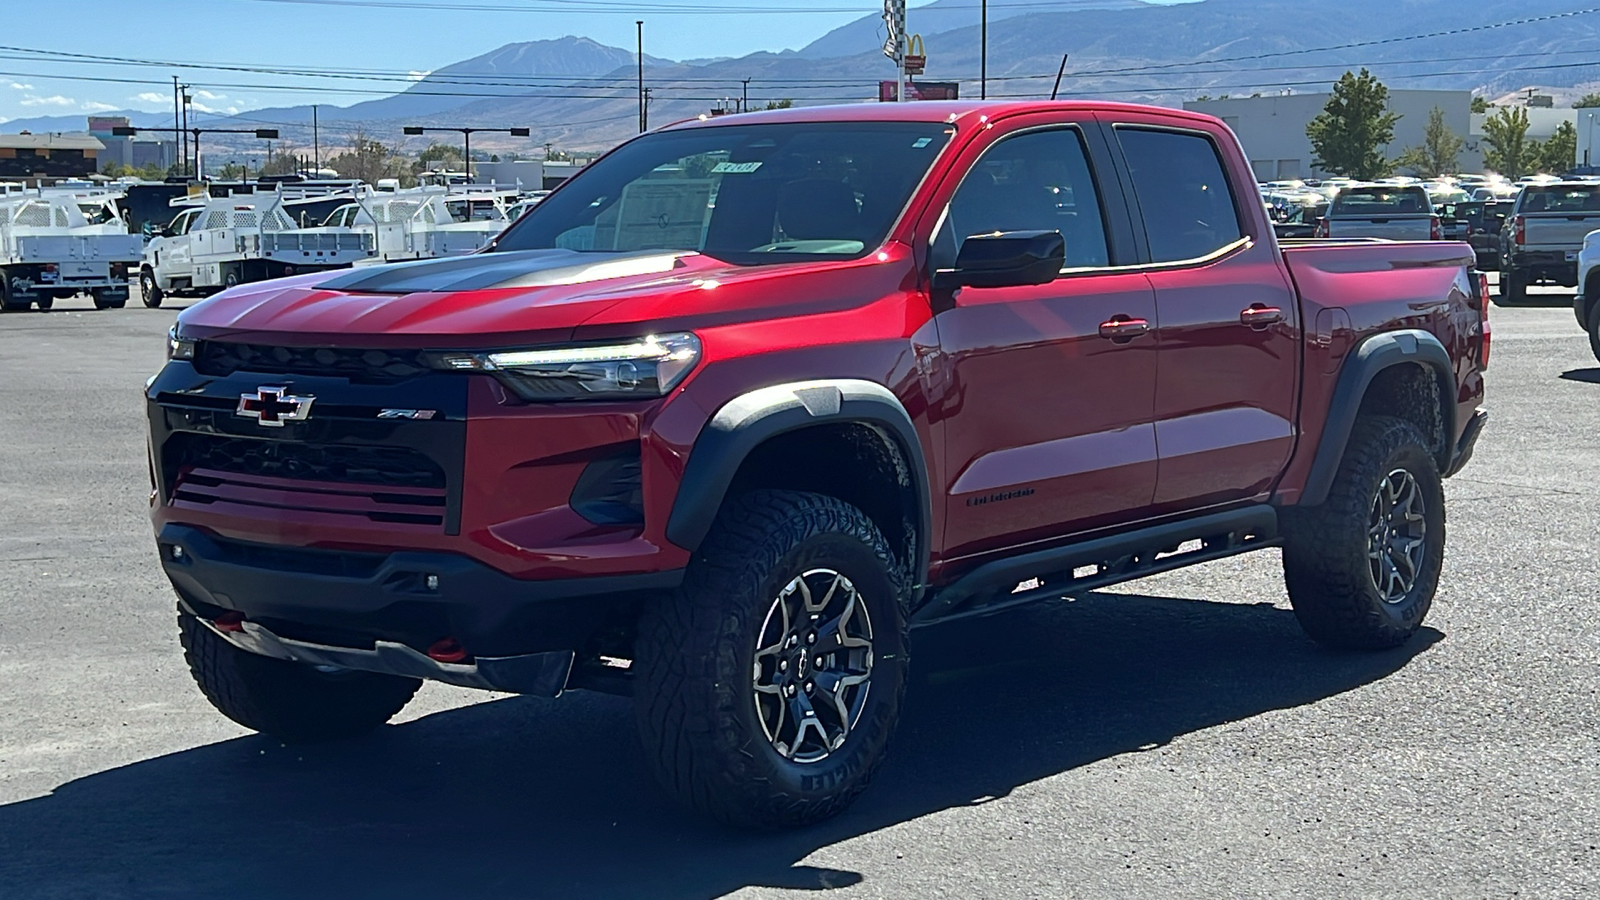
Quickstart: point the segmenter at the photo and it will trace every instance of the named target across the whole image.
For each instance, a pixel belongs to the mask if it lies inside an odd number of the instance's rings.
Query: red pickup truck
[[[576,176],[474,256],[309,275],[233,288],[183,312],[169,338],[170,361],[148,386],[153,517],[161,562],[177,592],[182,640],[200,689],[230,719],[285,740],[324,740],[372,730],[403,708],[422,680],[551,696],[573,687],[631,694],[655,774],[689,805],[727,822],[772,826],[816,822],[849,804],[878,768],[901,705],[914,627],[966,619],[1244,552],[1281,546],[1289,599],[1310,637],[1338,648],[1386,648],[1407,640],[1428,613],[1440,575],[1446,526],[1441,481],[1465,465],[1487,415],[1480,408],[1489,349],[1486,288],[1464,243],[1348,241],[1279,245],[1236,139],[1219,120],[1184,112],[1098,102],[889,103],[789,110],[679,123],[626,142]]]

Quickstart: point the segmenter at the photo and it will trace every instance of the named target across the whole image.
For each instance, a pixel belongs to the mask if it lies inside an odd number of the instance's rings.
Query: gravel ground
[[[625,700],[579,693],[549,702],[428,685],[391,728],[344,746],[300,750],[242,731],[211,710],[189,680],[178,648],[171,595],[151,552],[140,384],[158,367],[172,310],[91,311],[85,300],[0,319],[0,729],[0,897],[390,897],[435,896],[774,897],[833,889],[841,897],[1592,897],[1600,894],[1600,766],[1592,752],[1600,719],[1596,547],[1600,495],[1588,483],[1600,460],[1600,371],[1562,296],[1545,308],[1495,309],[1490,423],[1471,467],[1448,484],[1450,543],[1440,595],[1423,634],[1401,651],[1366,656],[1323,652],[1301,636],[1287,605],[1274,553],[1227,560],[1076,600],[918,633],[915,679],[890,761],[877,783],[847,815],[814,830],[781,835],[733,835],[684,818],[647,780]]]

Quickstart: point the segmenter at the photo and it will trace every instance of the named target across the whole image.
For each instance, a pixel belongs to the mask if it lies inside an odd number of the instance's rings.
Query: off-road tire
[[[1590,307],[1586,329],[1588,333],[1591,350],[1597,361],[1600,361],[1600,300],[1596,300]]]
[[[151,270],[145,269],[140,272],[139,282],[142,304],[148,308],[160,308],[166,294],[159,287]]]
[[[419,679],[352,671],[325,673],[305,665],[252,654],[231,644],[181,608],[178,613],[181,641],[192,676],[208,700],[227,717],[245,727],[291,743],[308,743],[353,738],[383,725],[406,705],[422,684]]]
[[[636,716],[647,760],[661,784],[689,807],[729,825],[759,828],[793,827],[817,822],[841,812],[864,790],[884,758],[888,740],[898,718],[908,671],[907,624],[909,593],[906,572],[873,522],[861,510],[832,497],[802,492],[762,490],[728,501],[688,570],[682,588],[647,608],[638,627],[634,668]],[[783,757],[763,727],[753,686],[757,645],[775,599],[796,576],[820,568],[832,569],[852,581],[870,617],[873,634],[870,690],[844,742],[824,758],[804,764]]]
[[[1442,481],[1426,439],[1414,424],[1399,418],[1376,416],[1357,419],[1327,501],[1318,507],[1286,510],[1283,561],[1287,589],[1295,615],[1307,634],[1320,643],[1334,648],[1375,650],[1399,646],[1419,629],[1432,603],[1442,566],[1445,537],[1445,522]],[[1385,602],[1370,569],[1368,523],[1379,487],[1391,473],[1402,469],[1413,478],[1422,501],[1425,530],[1422,559],[1410,588],[1395,602]]]
[[[1525,303],[1527,294],[1528,281],[1525,275],[1515,270],[1503,270],[1500,275],[1498,288],[1500,305],[1505,306],[1515,306]]]

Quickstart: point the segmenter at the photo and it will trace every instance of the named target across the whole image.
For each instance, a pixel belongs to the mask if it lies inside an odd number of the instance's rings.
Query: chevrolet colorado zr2
[[[649,763],[665,788],[705,814],[736,825],[779,826],[817,822],[851,803],[881,764],[906,688],[914,631],[1232,555],[1281,546],[1289,599],[1310,637],[1337,648],[1391,648],[1418,630],[1438,588],[1445,543],[1443,480],[1467,463],[1486,416],[1480,408],[1489,349],[1487,290],[1464,243],[1348,241],[1279,245],[1237,141],[1220,120],[1184,112],[1095,102],[918,102],[786,110],[674,124],[626,142],[568,181],[476,255],[307,275],[232,288],[182,312],[169,337],[170,362],[148,384],[153,518],[160,560],[177,593],[182,644],[199,687],[226,717],[287,741],[334,739],[372,730],[399,712],[424,680],[551,697],[574,687],[632,695]]]

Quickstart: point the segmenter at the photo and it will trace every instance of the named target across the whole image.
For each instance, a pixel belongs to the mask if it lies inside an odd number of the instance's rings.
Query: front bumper
[[[282,640],[384,655],[383,645],[401,645],[421,654],[441,639],[452,638],[478,661],[553,651],[577,651],[619,610],[646,594],[673,589],[682,581],[682,569],[635,575],[532,581],[510,577],[468,557],[450,553],[405,551],[382,554],[292,548],[227,540],[190,526],[171,523],[163,527],[157,537],[163,568],[186,607],[207,622],[233,611]],[[484,686],[519,690],[486,674]]]

